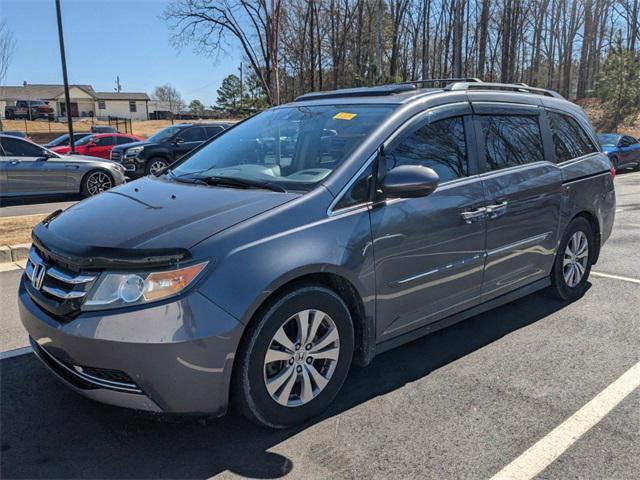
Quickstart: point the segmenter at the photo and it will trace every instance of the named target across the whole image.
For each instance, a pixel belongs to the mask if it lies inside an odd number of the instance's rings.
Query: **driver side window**
[[[424,125],[409,135],[400,143],[385,153],[387,171],[401,165],[419,165],[431,168],[440,176],[440,183],[468,176],[469,172],[463,117],[452,117]]]
[[[40,147],[29,142],[11,138],[3,137],[0,140],[1,146],[7,156],[34,157],[43,157],[45,151]]]

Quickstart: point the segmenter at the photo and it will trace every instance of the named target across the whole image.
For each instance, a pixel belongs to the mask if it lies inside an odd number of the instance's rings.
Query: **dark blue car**
[[[604,152],[606,152],[617,170],[621,168],[632,168],[635,170],[640,170],[640,142],[634,137],[627,135],[603,133],[598,136],[601,145]]]

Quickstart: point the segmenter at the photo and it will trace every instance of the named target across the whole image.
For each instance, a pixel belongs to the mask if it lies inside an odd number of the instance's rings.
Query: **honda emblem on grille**
[[[46,269],[45,265],[41,263],[37,263],[33,262],[33,269],[31,277],[31,283],[35,289],[40,290],[42,287],[46,273]]]

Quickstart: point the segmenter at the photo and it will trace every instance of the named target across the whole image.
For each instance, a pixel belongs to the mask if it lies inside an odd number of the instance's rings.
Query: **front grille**
[[[28,290],[31,296],[40,306],[58,317],[67,317],[79,311],[84,298],[95,281],[97,274],[93,273],[74,272],[43,258],[35,247],[31,247],[25,269],[25,275],[28,280]]]
[[[142,389],[125,373],[121,371],[74,365],[68,362],[62,360],[40,345],[32,339],[30,341],[33,349],[40,359],[59,375],[73,385],[79,388],[86,389],[91,389],[102,388],[130,393],[141,394],[143,393]]]
[[[113,150],[112,149],[110,158],[112,161],[119,162],[120,162],[122,158],[122,154],[120,151]]]

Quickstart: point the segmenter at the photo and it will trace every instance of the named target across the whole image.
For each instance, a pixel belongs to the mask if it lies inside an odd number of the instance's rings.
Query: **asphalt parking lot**
[[[0,474],[1,478],[206,478],[217,475],[227,476],[313,478],[490,478],[511,464],[526,478],[640,479],[640,389],[631,384],[631,393],[606,409],[600,401],[620,392],[618,378],[639,379],[640,342],[640,173],[625,173],[616,178],[618,204],[614,231],[593,271],[590,288],[583,298],[571,304],[551,299],[542,291],[378,356],[368,368],[354,368],[334,405],[323,418],[301,428],[275,432],[255,427],[234,412],[219,420],[157,416],[102,405],[80,397],[57,382],[31,353],[0,359]],[[0,272],[1,333],[3,351],[27,345],[16,315],[15,291],[20,271]],[[537,444],[535,461],[547,460],[541,470],[521,454]],[[559,442],[553,434],[559,428],[569,441]],[[589,417],[585,405],[601,410]],[[588,426],[587,417],[601,419]]]

